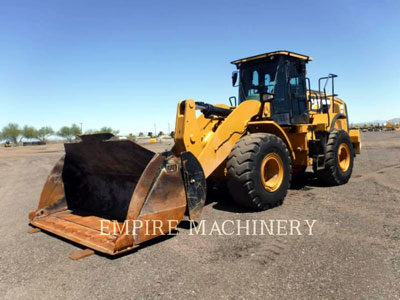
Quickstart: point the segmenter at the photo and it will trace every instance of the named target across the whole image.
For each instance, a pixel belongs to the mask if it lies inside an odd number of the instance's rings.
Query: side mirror
[[[270,93],[266,92],[268,93],[263,93],[259,96],[261,96],[260,98],[262,102],[270,102],[274,100],[275,95],[272,93]]]
[[[236,85],[236,84],[238,77],[238,71],[234,71],[233,73],[232,71],[232,86],[235,87]]]

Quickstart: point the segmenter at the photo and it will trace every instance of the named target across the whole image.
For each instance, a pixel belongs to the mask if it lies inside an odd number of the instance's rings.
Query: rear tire
[[[290,184],[291,176],[291,162],[289,152],[283,141],[278,137],[274,135],[265,133],[255,133],[243,137],[237,142],[228,158],[227,165],[227,185],[234,201],[240,205],[255,210],[263,210],[271,208],[281,204],[286,195]]]
[[[347,132],[343,130],[333,130],[329,135],[329,136],[326,148],[325,169],[321,171],[316,172],[318,179],[328,185],[339,185],[347,183],[351,176],[353,167],[354,157],[354,150],[349,136]]]

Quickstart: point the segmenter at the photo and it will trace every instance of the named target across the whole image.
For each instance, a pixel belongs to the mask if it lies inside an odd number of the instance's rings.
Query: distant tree
[[[152,132],[148,132],[148,136],[147,134],[148,137],[153,137],[153,133]]]
[[[66,139],[69,143],[70,142],[78,136],[81,132],[81,130],[79,126],[75,124],[72,124],[71,127],[65,126],[62,127],[57,133],[57,135],[61,137]]]
[[[21,133],[22,136],[27,139],[32,139],[37,137],[37,135],[38,131],[32,126],[25,125],[22,130]]]
[[[140,137],[144,137],[144,136],[143,132],[140,132],[138,136]]]
[[[170,135],[173,139],[174,138],[175,132],[176,131],[171,131]]]
[[[85,131],[85,134],[89,134],[104,133],[111,133],[115,135],[117,135],[119,132],[119,130],[115,130],[110,127],[107,127],[105,126],[98,130],[94,129],[89,129]]]
[[[162,132],[161,130],[158,135],[159,136],[163,136],[164,134],[163,130]]]
[[[99,133],[111,133],[115,135],[117,135],[119,132],[119,130],[112,129],[111,127],[107,127],[105,126],[101,128],[98,132]]]
[[[74,134],[76,136],[82,133],[81,130],[80,126],[79,126],[76,124],[72,124],[70,128],[72,134]]]
[[[71,133],[70,127],[66,126],[62,126],[57,133],[57,135],[61,137],[66,139],[69,142],[71,142],[74,136]]]
[[[45,142],[48,137],[54,134],[54,130],[51,127],[47,126],[43,126],[45,127],[41,127],[38,131],[37,129],[36,138],[43,142]]]
[[[98,132],[94,129],[89,129],[85,131],[85,134],[94,134]]]
[[[3,139],[7,139],[11,140],[16,146],[18,144],[21,137],[22,137],[21,130],[18,124],[12,123],[10,123],[6,126],[4,126],[1,132],[1,135]]]

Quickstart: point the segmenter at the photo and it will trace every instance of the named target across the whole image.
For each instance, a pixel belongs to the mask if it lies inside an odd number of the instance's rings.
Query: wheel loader
[[[103,253],[114,255],[133,249],[142,243],[173,230],[183,218],[195,219],[199,217],[205,202],[208,180],[226,183],[232,199],[239,205],[255,210],[265,210],[281,204],[285,197],[293,174],[301,175],[310,166],[317,177],[327,185],[339,185],[347,183],[352,173],[354,157],[362,151],[359,129],[349,129],[347,105],[334,93],[334,74],[319,78],[318,89],[312,89],[306,74],[306,64],[311,61],[311,57],[288,51],[276,51],[232,61],[236,68],[232,75],[232,85],[238,87],[238,97],[231,97],[229,105],[222,104],[214,105],[189,99],[178,102],[174,139],[175,143],[171,151],[156,154],[129,140],[114,140],[111,134],[81,135],[81,142],[65,144],[65,156],[59,160],[48,177],[43,189],[37,209],[29,214],[31,225]]]

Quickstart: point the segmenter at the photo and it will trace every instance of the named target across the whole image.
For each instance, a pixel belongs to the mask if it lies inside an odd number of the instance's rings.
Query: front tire
[[[329,135],[329,136],[326,148],[325,169],[321,171],[316,172],[318,179],[328,185],[333,185],[331,186],[339,185],[347,183],[351,176],[353,167],[354,157],[354,150],[349,136],[347,132],[343,130],[333,130]]]
[[[289,152],[283,141],[278,137],[274,135],[265,133],[255,133],[243,137],[237,142],[228,158],[227,165],[227,185],[234,201],[240,205],[255,210],[263,210],[271,208],[281,204],[286,195],[290,184],[291,176],[291,162]]]

